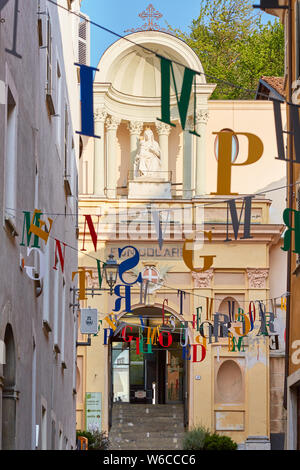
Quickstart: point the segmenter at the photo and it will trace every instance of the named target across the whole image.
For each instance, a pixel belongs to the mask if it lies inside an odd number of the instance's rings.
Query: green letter
[[[24,237],[25,225],[26,227],[27,243],[27,247],[29,246],[32,234],[30,230],[31,222],[31,213],[28,211],[23,211],[24,215],[23,229],[22,238],[22,242],[19,246],[25,246],[24,241]],[[34,219],[33,223],[39,228],[40,218],[43,214],[37,212]],[[33,247],[38,248],[40,248],[39,243],[39,238],[36,234],[34,237],[34,242]]]
[[[161,109],[162,115],[161,119],[157,118],[160,121],[175,127],[177,126],[170,121],[170,97],[171,75],[171,71],[173,80],[181,124],[183,131],[185,128],[187,115],[194,77],[198,73],[188,68],[185,68],[181,93],[180,100],[178,95],[173,66],[171,61],[160,56],[158,56],[161,61]],[[199,136],[195,131],[188,131],[192,134]],[[194,108],[194,115],[196,110]]]

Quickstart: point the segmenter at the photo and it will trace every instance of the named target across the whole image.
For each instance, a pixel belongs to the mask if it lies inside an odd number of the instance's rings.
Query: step
[[[184,430],[180,429],[182,430],[178,430],[178,432],[170,430],[165,430],[160,432],[158,431],[151,432],[144,430],[138,432],[135,430],[128,430],[128,432],[123,432],[125,431],[119,432],[115,430],[114,430],[110,432],[110,437],[116,438],[120,438],[132,440],[154,438],[178,438],[176,437],[181,436],[184,434]]]
[[[132,449],[141,450],[174,450],[182,448],[182,438],[155,438],[151,437],[153,438],[148,438],[136,440],[132,440],[126,439],[118,442],[114,439],[111,440],[110,450],[134,450]]]
[[[176,433],[184,431],[184,426],[183,422],[177,423],[172,423],[170,422],[162,424],[161,422],[155,422],[147,423],[139,422],[141,423],[133,422],[128,423],[113,423],[111,429],[111,433],[112,431],[121,432],[128,432],[131,430],[135,430],[135,432],[152,432],[167,431],[171,430],[171,431]]]

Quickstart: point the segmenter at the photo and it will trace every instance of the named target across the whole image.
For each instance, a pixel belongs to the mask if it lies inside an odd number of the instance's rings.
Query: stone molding
[[[130,121],[127,127],[130,133],[130,135],[140,135],[143,129],[144,125],[145,124],[141,121]]]
[[[196,288],[208,288],[211,286],[211,282],[213,277],[214,271],[213,269],[208,269],[207,271],[201,272],[192,272],[192,276],[194,280],[195,289]]]
[[[105,108],[97,108],[94,113],[94,121],[97,122],[105,122],[107,116],[107,112],[103,109]]]
[[[159,121],[155,123],[157,131],[159,136],[161,135],[165,135],[169,136],[169,135],[171,131],[171,127],[170,125]]]
[[[106,120],[106,127],[108,131],[113,130],[117,130],[118,127],[121,121],[120,119],[114,116],[108,115],[107,119]]]
[[[249,284],[249,288],[254,289],[261,289],[266,288],[266,281],[269,275],[269,269],[246,268],[248,269],[246,270]]]

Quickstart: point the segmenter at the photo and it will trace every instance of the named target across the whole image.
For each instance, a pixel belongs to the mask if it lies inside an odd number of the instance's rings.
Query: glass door
[[[129,372],[130,368],[129,359],[129,353],[128,344],[123,342],[112,342],[112,370],[113,392],[113,402],[125,402],[129,403],[130,399],[129,388]]]
[[[166,403],[183,403],[183,368],[182,351],[179,349],[173,349],[171,350],[167,350],[166,357]]]

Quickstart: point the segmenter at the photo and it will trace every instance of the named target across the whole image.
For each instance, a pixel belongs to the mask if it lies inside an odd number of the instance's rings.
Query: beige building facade
[[[283,228],[280,196],[284,191],[264,192],[285,185],[285,165],[275,160],[276,146],[271,103],[259,101],[212,101],[210,97],[217,84],[207,84],[201,63],[195,54],[182,40],[161,32],[147,31],[129,35],[135,45],[123,39],[114,43],[101,57],[94,83],[95,133],[102,138],[85,140],[80,162],[79,238],[80,248],[85,246],[79,257],[79,265],[92,271],[86,286],[102,295],[88,295],[80,306],[97,308],[99,313],[99,333],[91,338],[91,346],[77,348],[77,429],[87,428],[91,422],[87,404],[91,398],[98,397],[98,417],[94,423],[104,430],[111,431],[113,409],[124,404],[168,405],[179,404],[183,407],[182,421],[186,429],[199,425],[232,437],[243,449],[270,449],[273,434],[285,434],[285,418],[281,407],[283,386],[281,382],[285,313],[281,298],[285,295],[284,254],[280,249]],[[235,239],[231,224],[228,231],[228,201],[234,195],[217,193],[219,132],[224,130],[237,132],[232,138],[232,163],[247,161],[248,143],[244,133],[253,133],[263,142],[263,155],[254,165],[232,166],[231,192],[242,198],[236,202],[237,214],[242,210],[243,196],[258,193],[252,201],[251,220],[251,238],[243,239],[244,223]],[[199,72],[195,85],[196,109],[189,108],[187,130],[182,131],[173,87],[171,94],[171,120],[177,124],[172,127],[156,119],[161,116],[160,59],[149,50]],[[144,280],[131,286],[131,308],[105,290],[100,293],[96,258],[105,262],[111,254],[119,264],[135,255],[134,247],[139,253],[139,264],[130,267],[124,277],[126,283],[135,282],[140,272]],[[248,314],[250,301],[256,304],[256,318],[251,332],[235,348],[225,335],[229,320],[237,342],[242,312]],[[162,327],[163,314],[172,326],[172,343],[166,348],[167,336],[154,342],[152,354],[146,349],[149,328]],[[274,315],[274,327],[267,326],[270,336],[258,335],[260,328],[259,300],[263,300],[267,311]],[[86,214],[91,215],[98,238],[96,248],[84,224]],[[114,314],[123,325],[122,333],[113,335],[110,329]],[[148,158],[143,145],[154,153],[159,149],[161,162]],[[160,214],[164,241],[159,240],[155,213]],[[182,81],[183,68],[174,64],[174,74],[178,84]],[[197,311],[200,324],[204,322],[202,333],[197,330]],[[204,258],[212,260],[201,273]],[[193,249],[192,268],[186,261]],[[274,334],[278,336],[278,348],[274,351]],[[192,135],[188,129],[196,130],[199,136]],[[137,342],[144,348],[138,354]],[[104,278],[102,288],[108,288]]]

